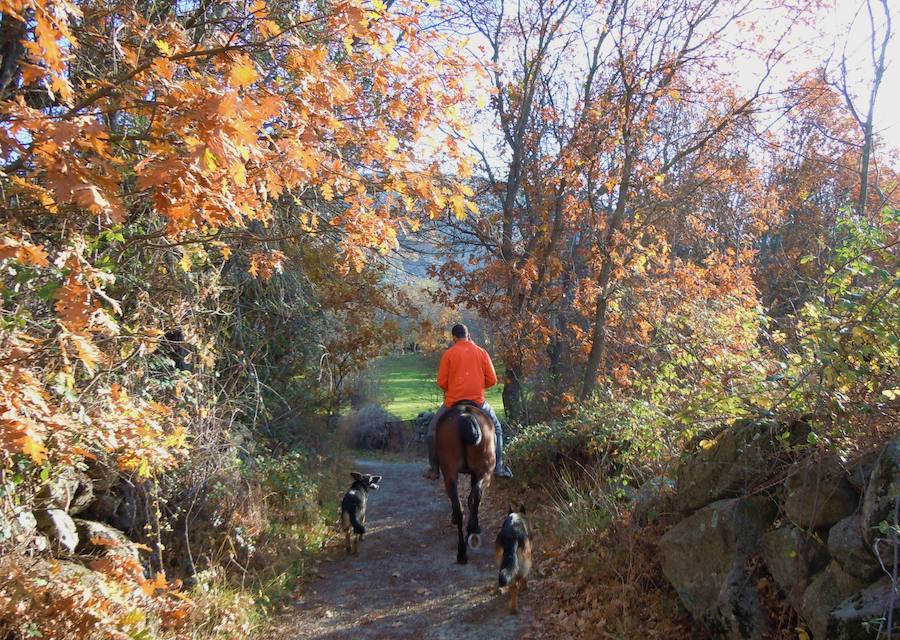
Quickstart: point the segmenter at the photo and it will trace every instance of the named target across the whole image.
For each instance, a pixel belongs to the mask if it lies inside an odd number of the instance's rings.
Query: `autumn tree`
[[[15,503],[27,508],[45,483],[73,469],[110,463],[144,499],[153,518],[130,532],[150,549],[153,571],[193,563],[185,538],[189,514],[203,511],[196,498],[212,499],[208,486],[224,472],[223,453],[247,426],[276,440],[272,425],[298,428],[297,414],[331,406],[335,395],[320,375],[325,366],[358,367],[385,345],[377,314],[402,302],[368,258],[393,248],[398,234],[452,204],[466,208],[466,191],[459,183],[470,171],[451,134],[460,124],[453,112],[464,97],[465,67],[446,40],[422,28],[423,16],[434,8],[419,2],[187,2],[15,0],[2,6],[0,82],[0,260],[3,264],[0,346],[0,474],[19,474]],[[183,563],[163,540],[168,516],[187,558]],[[222,527],[242,516],[237,503]],[[174,471],[192,449],[191,464]],[[182,351],[173,368],[172,344]],[[436,149],[423,159],[420,147]]]
[[[723,63],[740,53],[725,36],[743,26],[752,4],[711,1],[697,4],[641,2],[536,2],[512,8],[484,2],[458,4],[460,18],[485,46],[481,61],[491,78],[492,98],[484,116],[496,124],[499,134],[474,148],[479,158],[478,202],[485,216],[455,224],[454,242],[466,250],[460,259],[449,261],[440,272],[460,302],[474,307],[503,326],[504,360],[515,385],[540,362],[547,362],[557,394],[572,389],[583,399],[593,394],[599,376],[616,365],[608,355],[611,310],[625,291],[641,295],[634,273],[665,272],[669,256],[701,264],[706,259],[732,261],[742,255],[750,236],[700,240],[687,252],[677,246],[682,240],[701,238],[709,200],[701,197],[713,184],[726,185],[753,179],[753,166],[739,150],[728,156],[729,141],[741,136],[764,90],[769,71],[780,59],[777,36],[752,52],[761,61],[753,86],[739,88]],[[774,7],[786,31],[804,12]]]

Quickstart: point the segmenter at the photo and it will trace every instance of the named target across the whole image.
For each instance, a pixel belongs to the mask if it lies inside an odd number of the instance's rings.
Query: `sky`
[[[857,86],[857,90],[865,90],[872,80],[871,55],[869,48],[870,32],[869,18],[866,9],[866,0],[837,0],[835,8],[823,12],[823,19],[819,26],[823,34],[822,44],[814,47],[809,58],[810,64],[827,59],[832,49],[830,42],[836,38],[840,46],[835,52],[835,62],[840,58],[843,42],[847,43],[846,51],[849,69],[862,80]],[[894,35],[888,46],[887,65],[876,102],[874,124],[884,141],[885,145],[900,153],[900,33],[900,0],[886,0],[891,11]],[[873,0],[879,43],[884,33],[884,20],[879,1]],[[832,68],[838,70],[835,63]]]
[[[772,91],[784,86],[795,72],[820,68],[826,60],[831,59],[830,69],[833,77],[837,78],[842,54],[846,50],[851,92],[857,93],[857,102],[864,107],[873,76],[869,45],[871,33],[866,4],[867,0],[825,0],[834,6],[819,10],[812,26],[793,26],[789,29],[773,17],[773,3],[769,0],[754,0],[758,5],[758,19],[773,22],[768,29],[770,38],[778,38],[787,30],[791,58],[771,77],[766,86]],[[883,152],[893,150],[900,155],[900,32],[900,0],[887,0],[892,16],[894,36],[889,43],[886,68],[876,101],[874,124],[877,137],[881,138]],[[765,71],[764,60],[746,57],[739,59],[738,68],[729,70],[732,79],[749,91],[754,90]],[[481,119],[474,127],[474,138],[480,142],[493,139],[497,135],[492,122]],[[879,44],[884,32],[884,19],[880,0],[870,0],[875,11],[876,29]],[[743,40],[747,36],[735,25],[736,30],[725,39],[735,42]],[[483,44],[481,37],[476,34],[470,40],[470,49]],[[765,50],[766,44],[761,42],[759,50]]]

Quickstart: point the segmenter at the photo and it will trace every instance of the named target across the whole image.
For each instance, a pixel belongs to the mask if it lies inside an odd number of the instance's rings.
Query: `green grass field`
[[[377,399],[386,410],[402,419],[415,418],[421,411],[437,409],[443,399],[443,394],[436,384],[439,355],[406,354],[402,355],[383,357],[374,362],[371,368],[372,374],[376,381]],[[504,416],[501,392],[502,387],[500,383],[487,391],[486,398],[501,418]],[[503,371],[502,366],[497,369],[498,378],[502,379]]]

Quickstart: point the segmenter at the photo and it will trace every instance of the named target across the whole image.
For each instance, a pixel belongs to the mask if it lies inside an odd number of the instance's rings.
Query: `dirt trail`
[[[286,616],[277,636],[283,640],[394,639],[503,640],[519,638],[530,622],[535,590],[531,589],[520,595],[520,614],[510,615],[507,596],[498,594],[493,553],[493,541],[504,514],[488,500],[482,507],[483,544],[480,549],[469,551],[469,565],[456,565],[456,532],[449,522],[449,504],[440,482],[430,482],[420,478],[423,464],[373,461],[356,461],[360,471],[384,476],[380,489],[369,494],[367,532],[357,557],[334,550],[319,567],[319,577],[307,585],[294,610]],[[468,495],[467,481],[463,481],[464,495]]]

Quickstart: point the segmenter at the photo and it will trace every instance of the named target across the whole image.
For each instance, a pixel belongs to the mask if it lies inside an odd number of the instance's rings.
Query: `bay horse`
[[[495,429],[491,420],[474,402],[463,401],[456,404],[437,424],[434,438],[436,455],[452,510],[452,523],[457,526],[458,539],[457,560],[458,564],[467,564],[467,547],[479,548],[481,531],[478,518],[479,508],[483,493],[489,485],[496,463]],[[471,486],[468,498],[468,519],[465,538],[463,534],[463,517],[458,485],[459,474],[470,474]]]

